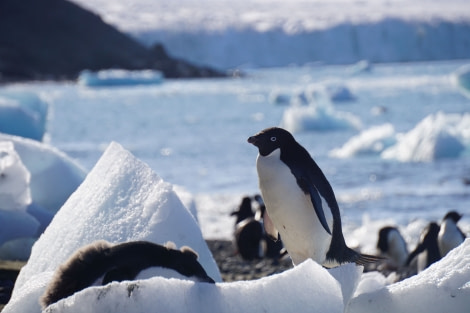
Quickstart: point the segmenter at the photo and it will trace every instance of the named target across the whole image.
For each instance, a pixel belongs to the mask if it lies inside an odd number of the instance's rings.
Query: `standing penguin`
[[[361,265],[379,260],[379,257],[360,254],[347,247],[343,235],[339,208],[332,188],[321,170],[311,157],[305,148],[300,145],[289,132],[281,128],[274,127],[263,130],[255,135],[248,138],[248,142],[256,146],[259,151],[256,164],[259,180],[259,185],[267,210],[264,216],[264,225],[268,234],[277,240],[279,231],[284,244],[295,266],[309,258],[326,267],[334,267],[344,263],[354,262]]]
[[[462,231],[457,225],[458,222],[461,218],[463,216],[455,211],[449,211],[445,216],[441,224],[440,229],[438,236],[438,243],[440,254],[443,257],[451,250],[458,246],[464,241],[466,236]]]
[[[430,222],[427,226],[422,232],[419,243],[413,251],[409,255],[406,262],[407,265],[410,265],[414,258],[417,257],[417,269],[418,273],[422,271],[428,267],[432,264],[440,260],[441,257],[438,246],[438,242],[439,225],[434,222]]]
[[[407,245],[404,239],[396,227],[388,226],[384,226],[379,231],[379,236],[377,244],[377,248],[379,249],[382,254],[388,257],[388,263],[387,265],[393,268],[400,268],[406,265],[406,261],[408,256],[408,252]]]

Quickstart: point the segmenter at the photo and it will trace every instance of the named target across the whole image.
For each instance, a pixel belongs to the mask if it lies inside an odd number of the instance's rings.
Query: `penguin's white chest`
[[[408,253],[406,244],[404,240],[398,232],[394,230],[389,235],[388,241],[389,245],[389,249],[388,254],[394,266],[399,267],[404,266],[408,257]]]
[[[446,219],[442,224],[438,236],[438,240],[439,252],[443,258],[448,252],[456,247],[462,243],[463,239],[458,229],[456,224],[448,219]]]
[[[257,168],[259,179],[259,185],[267,211],[274,225],[279,232],[282,240],[294,264],[297,265],[308,258],[311,258],[320,264],[324,263],[331,241],[331,236],[325,231],[318,218],[313,207],[309,194],[305,194],[300,188],[297,183],[295,177],[288,166],[280,160],[280,149],[277,149],[267,156],[258,155],[257,162]],[[328,224],[331,230],[333,225],[333,220],[331,212],[326,202],[322,199],[323,210]]]

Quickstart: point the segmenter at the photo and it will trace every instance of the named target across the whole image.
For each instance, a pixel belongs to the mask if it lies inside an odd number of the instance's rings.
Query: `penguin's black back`
[[[196,276],[202,281],[214,282],[207,274],[197,260],[197,254],[190,248],[184,247],[179,250],[144,241],[126,242],[121,244],[113,245],[104,241],[97,241],[79,249],[64,263],[58,268],[40,301],[43,308],[90,286],[99,278],[104,275],[103,284],[113,281],[132,280],[144,269],[155,266],[163,267],[172,269],[187,277]]]

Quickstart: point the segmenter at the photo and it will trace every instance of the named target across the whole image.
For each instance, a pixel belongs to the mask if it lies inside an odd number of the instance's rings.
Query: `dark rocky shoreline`
[[[224,282],[228,282],[246,280],[254,280],[274,274],[282,272],[292,267],[292,263],[289,257],[279,260],[268,258],[258,259],[250,261],[245,260],[244,261],[240,255],[236,253],[236,249],[231,241],[221,240],[207,240],[207,243],[218,266]]]
[[[208,67],[198,66],[180,59],[173,58],[167,54],[163,46],[158,44],[152,47],[147,47],[103,21],[101,17],[67,0],[1,0],[0,5],[0,83],[6,83],[20,81],[45,80],[74,80],[82,70],[98,71],[103,69],[118,68],[130,70],[153,69],[162,71],[166,78],[222,77],[226,74]]]

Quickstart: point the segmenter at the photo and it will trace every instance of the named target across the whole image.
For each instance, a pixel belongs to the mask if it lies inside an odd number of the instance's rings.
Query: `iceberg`
[[[347,158],[359,155],[379,155],[382,151],[396,143],[395,132],[394,128],[392,124],[387,123],[382,125],[372,127],[363,131],[358,135],[351,138],[340,148],[332,150],[329,154],[334,157],[341,158]]]
[[[28,92],[21,92],[2,90],[0,93],[0,133],[10,134],[24,137],[40,141],[42,140],[46,131],[46,127],[48,114],[48,103],[44,101],[34,93]]]
[[[338,111],[329,103],[322,102],[317,104],[310,103],[308,106],[289,106],[284,112],[282,117],[281,126],[291,132],[312,131],[327,131],[349,129],[360,129],[362,126],[360,119],[351,113],[347,112]]]
[[[133,71],[121,69],[111,69],[109,70],[103,70],[96,72],[85,70],[80,73],[78,79],[78,83],[85,86],[91,86],[95,87],[100,86],[114,86],[131,85],[154,84],[161,84],[163,81],[163,73],[155,70],[137,70]]]
[[[332,84],[326,86],[326,91],[329,97],[332,102],[344,102],[355,101],[356,97],[350,90],[346,85],[338,84]]]
[[[397,135],[397,143],[382,152],[381,157],[385,159],[393,159],[404,162],[423,162],[444,158],[454,158],[459,157],[466,148],[465,143],[468,139],[470,124],[467,122],[470,118],[470,114],[446,114],[442,112],[427,116],[411,130],[405,134]]]
[[[470,64],[468,64],[460,67],[453,73],[453,77],[456,82],[458,86],[466,96],[470,97]]]
[[[31,196],[29,187],[31,175],[22,162],[17,152],[15,151],[13,142],[9,141],[0,141],[0,180],[1,184],[0,195],[0,210],[9,210],[13,211],[17,210],[21,211],[25,211],[27,206],[31,203]]]
[[[0,133],[0,141],[11,141],[22,162],[31,175],[30,186],[32,202],[35,203],[53,214],[63,205],[69,196],[81,183],[86,175],[86,171],[77,163],[61,151],[49,145],[29,139]]]
[[[0,259],[9,260],[26,260],[29,256],[30,251],[34,242],[48,226],[57,210],[84,179],[85,172],[72,161],[62,153],[42,143],[30,139],[8,135],[0,134],[0,180],[2,188],[0,190],[0,220],[2,224],[0,231]]]

